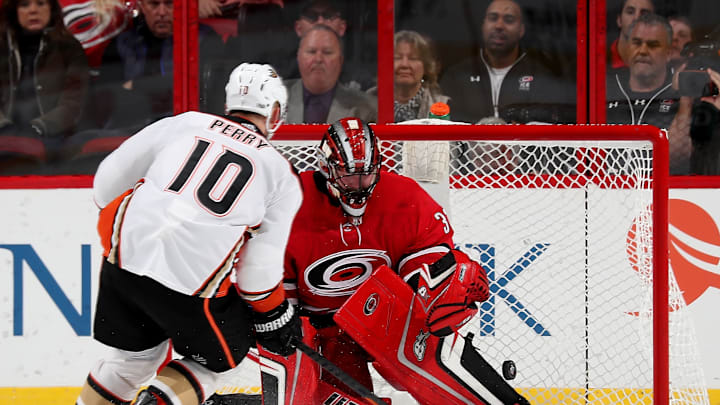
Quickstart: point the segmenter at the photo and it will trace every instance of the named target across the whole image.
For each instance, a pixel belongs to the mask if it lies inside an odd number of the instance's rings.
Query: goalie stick
[[[307,345],[299,339],[295,338],[292,342],[297,348],[327,371],[337,378],[365,399],[377,405],[386,405],[386,402],[377,396],[331,361]]]

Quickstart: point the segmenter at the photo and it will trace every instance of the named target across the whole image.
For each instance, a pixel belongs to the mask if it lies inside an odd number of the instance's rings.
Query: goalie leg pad
[[[456,334],[443,338],[432,335],[425,324],[426,312],[422,309],[421,298],[391,270],[384,266],[375,271],[370,279],[363,284],[348,300],[335,315],[334,320],[374,358],[377,371],[396,388],[407,391],[421,404],[526,404],[524,398],[505,382],[490,365],[475,367],[473,363],[482,357],[465,339]]]
[[[305,404],[316,403],[313,396],[316,389],[320,374],[320,367],[308,357],[297,351],[287,356],[283,356],[272,352],[258,344],[259,358],[264,405],[299,404]],[[315,336],[316,332],[306,317],[300,317],[302,328],[303,341],[311,347],[316,348]]]
[[[359,398],[348,391],[324,381],[325,377],[321,377],[322,369],[318,364],[299,350],[294,354],[287,356],[281,356],[258,346],[264,405],[273,405],[338,404],[355,405],[367,403],[367,401]],[[317,331],[310,323],[306,317],[300,317],[303,333],[303,342],[317,351],[319,339]]]
[[[368,366],[370,359],[366,351],[354,340],[337,326],[333,326],[321,328],[317,330],[317,337],[318,345],[321,349],[323,356],[340,367],[346,373],[371,391],[373,390],[372,380]],[[351,388],[325,370],[321,370],[321,379],[326,382],[335,387],[346,392],[353,392]]]

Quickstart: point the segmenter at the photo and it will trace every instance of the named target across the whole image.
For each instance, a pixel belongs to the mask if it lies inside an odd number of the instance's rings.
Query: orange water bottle
[[[446,120],[450,120],[450,109],[447,103],[441,102],[436,102],[430,107],[430,111],[428,117],[429,118],[441,119]]]

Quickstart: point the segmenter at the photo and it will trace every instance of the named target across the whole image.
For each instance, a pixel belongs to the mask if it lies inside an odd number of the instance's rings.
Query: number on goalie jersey
[[[442,208],[413,179],[387,172],[380,172],[380,156],[376,138],[368,125],[355,118],[345,118],[330,126],[318,149],[321,170],[302,173],[303,203],[295,219],[285,258],[285,287],[289,297],[297,299],[303,313],[309,316],[317,331],[322,353],[368,387],[372,387],[366,363],[368,359],[364,350],[333,324],[332,316],[341,306],[371,275],[374,269],[384,265],[396,270],[402,276],[408,275],[424,263],[432,263],[451,250],[453,231]],[[324,375],[333,384],[344,387],[332,377]]]

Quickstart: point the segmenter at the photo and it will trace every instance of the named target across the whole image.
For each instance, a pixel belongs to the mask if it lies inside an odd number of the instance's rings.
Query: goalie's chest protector
[[[405,257],[429,247],[445,244],[452,246],[451,238],[452,232],[440,207],[414,180],[384,171],[370,199],[361,225],[351,225],[340,206],[327,193],[322,175],[316,172],[305,172],[300,175],[304,190],[303,203],[295,219],[287,249],[285,263],[286,279],[296,279],[298,298],[307,310],[318,313],[324,313],[336,311],[358,287],[369,278],[373,270],[384,264],[395,270]]]

